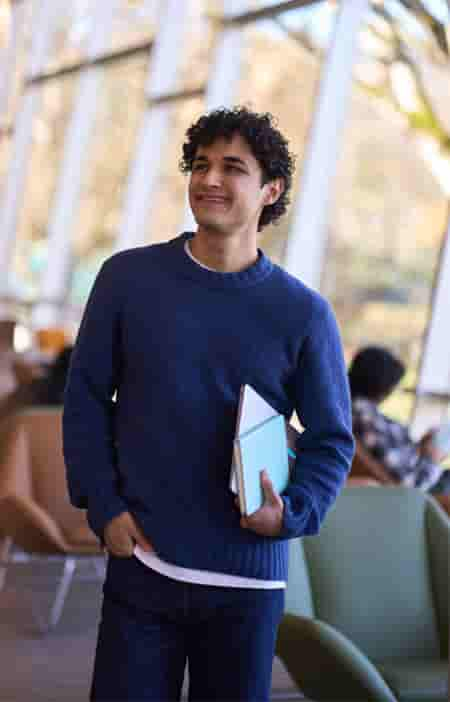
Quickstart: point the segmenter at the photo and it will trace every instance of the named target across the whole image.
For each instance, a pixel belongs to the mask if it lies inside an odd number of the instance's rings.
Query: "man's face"
[[[189,187],[189,199],[192,211],[200,229],[204,229],[228,235],[240,232],[256,232],[259,219],[263,207],[270,202],[271,188],[270,184],[262,186],[262,170],[246,142],[240,135],[235,134],[230,142],[220,138],[209,146],[199,146],[193,163]]]

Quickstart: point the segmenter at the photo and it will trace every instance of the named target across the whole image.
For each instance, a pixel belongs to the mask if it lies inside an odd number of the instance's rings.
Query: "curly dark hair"
[[[186,132],[186,140],[183,146],[183,156],[179,162],[180,170],[185,174],[190,173],[198,147],[210,145],[219,139],[231,140],[235,134],[239,134],[247,143],[262,170],[262,186],[275,178],[282,178],[284,182],[284,190],[276,202],[263,208],[258,224],[258,231],[269,224],[275,224],[285,212],[290,201],[289,196],[295,164],[295,157],[289,150],[287,141],[276,127],[275,118],[269,113],[256,113],[243,106],[237,106],[231,109],[220,108],[201,116]]]

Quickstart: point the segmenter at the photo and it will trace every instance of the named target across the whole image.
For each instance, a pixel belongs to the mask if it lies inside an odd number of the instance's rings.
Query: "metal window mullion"
[[[449,322],[450,296],[450,217],[448,227],[443,243],[432,298],[429,322],[423,349],[416,392],[416,400],[412,415],[411,430],[414,434],[420,435],[432,425],[440,423],[447,415],[449,405],[450,385],[450,326]],[[442,400],[438,399],[441,394]]]
[[[19,214],[22,204],[31,150],[34,119],[40,104],[41,93],[37,87],[31,87],[24,92],[14,125],[14,135],[7,174],[0,204],[0,297],[9,295],[9,274],[16,237]],[[54,34],[55,24],[63,0],[43,0],[36,7],[37,16],[32,16],[33,28],[28,70],[26,74],[33,76],[41,70],[46,61]],[[0,315],[8,315],[9,309],[7,304],[0,302]]]
[[[242,57],[245,46],[245,37],[242,29],[233,25],[227,26],[227,17],[232,17],[245,12],[248,7],[248,0],[229,0],[223,3],[226,14],[224,18],[225,23],[215,51],[213,66],[207,84],[205,99],[205,110],[210,111],[222,106],[227,107],[231,106],[234,102],[241,75]],[[185,208],[182,229],[186,231],[192,231],[196,229],[196,223],[192,213],[186,192]]]
[[[311,6],[319,3],[323,3],[324,0],[286,0],[283,2],[268,4],[264,7],[252,10],[238,9],[231,13],[229,13],[224,22],[225,26],[243,27],[261,20],[270,19],[281,14]]]
[[[6,124],[9,111],[9,105],[14,82],[16,64],[23,30],[25,22],[26,6],[24,2],[12,2],[10,12],[10,23],[8,43],[4,50],[0,59],[0,126]]]
[[[368,12],[370,4],[369,0],[353,0],[342,2],[338,11],[332,44],[325,59],[316,107],[306,152],[304,169],[287,244],[284,265],[289,272],[314,288],[319,289],[327,238],[328,224],[338,162],[346,116],[348,111],[352,82],[352,69],[357,57],[359,30]]]
[[[205,101],[206,111],[212,110],[220,106],[229,106],[233,103],[241,75],[241,69],[245,38],[242,29],[232,26],[223,30],[215,52],[213,66],[207,86]],[[230,0],[223,3],[228,15],[235,15],[245,12],[248,6],[248,0]]]
[[[443,249],[438,272],[428,333],[423,353],[422,366],[418,386],[420,391],[440,393],[450,393],[450,261],[450,223],[443,244]]]
[[[174,92],[189,22],[191,3],[187,1],[181,3],[177,0],[168,0],[161,3],[161,21],[156,35],[148,72],[146,94],[151,104],[145,111],[137,140],[134,162],[131,167],[126,190],[122,218],[115,246],[116,251],[144,244],[147,238],[147,215],[151,210],[161,169],[163,150],[168,138],[169,122],[173,105],[169,102],[157,103],[159,95],[170,94]]]
[[[99,66],[103,67],[126,60],[134,56],[144,53],[148,53],[152,46],[153,40],[147,40],[130,46],[126,48],[105,52],[90,59],[87,58],[80,61],[64,64],[58,68],[38,74],[32,78],[26,80],[26,85],[29,86],[38,84],[42,85],[68,77],[72,76],[89,68]]]
[[[99,65],[84,69],[78,80],[78,87],[74,107],[66,133],[62,161],[48,223],[48,261],[40,283],[39,299],[31,315],[32,326],[36,329],[54,325],[59,323],[63,314],[63,302],[67,293],[72,254],[72,236],[77,218],[83,172],[95,123],[100,85],[105,69]],[[118,0],[109,0],[109,3],[100,3],[96,5],[92,23],[92,30],[87,55],[92,59],[104,52],[110,40],[115,14],[118,7]]]

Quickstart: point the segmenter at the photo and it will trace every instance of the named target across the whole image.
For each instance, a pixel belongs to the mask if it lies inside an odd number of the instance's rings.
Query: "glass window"
[[[301,177],[304,152],[314,108],[314,103],[323,64],[323,56],[329,45],[334,25],[335,14],[326,3],[319,3],[310,7],[302,8],[280,14],[273,18],[259,21],[244,28],[245,46],[241,77],[236,101],[258,111],[271,113],[276,117],[280,130],[285,134],[296,157],[296,172],[292,200]],[[262,248],[277,262],[282,262],[284,251],[293,211],[292,206],[277,226],[269,226],[262,231],[260,240]],[[320,37],[320,50],[311,52],[309,35],[314,30]]]
[[[2,201],[3,189],[2,185],[6,184],[5,183],[11,149],[12,135],[6,127],[2,129],[0,126],[0,202]]]
[[[75,78],[71,77],[45,84],[40,90],[41,103],[33,124],[32,144],[25,189],[22,199],[12,270],[12,282],[20,296],[33,297],[37,294],[40,276],[46,261],[48,220],[61,162],[66,129],[70,118],[77,82]]]
[[[74,254],[69,299],[76,308],[84,304],[96,274],[102,262],[111,252],[119,224],[125,186],[131,158],[136,146],[136,137],[145,105],[144,87],[147,73],[148,56],[138,55],[112,64],[104,69],[92,139],[87,160],[83,167],[84,177],[81,188],[81,199],[75,216],[73,233],[73,250]],[[14,271],[16,285],[28,298],[38,295],[40,277],[46,264],[48,247],[48,222],[54,201],[55,188],[59,177],[65,136],[77,90],[79,76],[72,76],[46,83],[42,88],[42,105],[34,124],[31,160],[16,244]]]
[[[206,84],[211,71],[215,41],[220,34],[204,12],[198,10],[190,13],[190,21],[188,29],[184,37],[183,54],[183,59],[178,66],[180,66],[176,89],[178,91],[186,91],[198,88]]]
[[[27,52],[29,48],[30,40],[30,25],[29,20],[31,13],[31,9],[29,5],[18,7],[23,23],[20,30],[15,49],[16,50],[12,75],[7,77],[8,83],[8,94],[6,104],[0,105],[0,110],[4,111],[0,115],[0,125],[9,128],[12,124],[19,104],[21,91],[21,84],[26,66]],[[6,51],[9,44],[12,27],[13,16],[11,7],[6,3],[0,4],[0,57],[5,49]],[[0,93],[3,87],[4,76],[0,82]],[[0,98],[5,98],[1,93]]]
[[[92,9],[88,0],[77,0],[73,2],[69,2],[60,7],[58,16],[55,22],[55,28],[48,58],[43,71],[47,72],[58,69],[64,65],[80,61],[86,58],[86,53],[92,25]]]
[[[120,224],[126,184],[136,145],[137,133],[141,123],[145,106],[144,87],[147,73],[148,57],[139,55],[113,63],[104,70],[102,87],[89,155],[84,166],[84,179],[81,190],[81,198],[74,229],[74,258],[69,298],[74,307],[83,306],[102,261],[111,254]]]
[[[235,103],[243,103],[258,111],[272,111],[278,118],[280,127],[290,140],[292,150],[299,155],[297,168],[301,171],[301,155],[309,124],[314,97],[323,59],[314,57],[301,47],[272,19],[257,22],[242,29],[246,41],[241,76],[237,90]],[[172,113],[170,133],[164,159],[159,186],[151,216],[148,221],[148,241],[167,240],[178,234],[183,223],[186,201],[187,179],[177,170],[186,129],[200,116],[204,108],[204,99],[196,98],[177,104]],[[265,229],[261,237],[261,245],[276,261],[281,259],[290,220],[286,217],[279,226]],[[198,54],[199,72],[194,73],[191,66],[191,86],[197,86],[197,75],[212,67]],[[285,14],[297,15],[297,24],[301,21],[299,10]],[[209,49],[204,46],[201,50],[207,54],[214,47],[214,41]],[[316,8],[317,18],[321,17],[319,4]],[[323,34],[324,46],[330,37]]]
[[[110,51],[123,49],[149,39],[154,36],[159,17],[159,10],[161,3],[157,0],[121,0],[120,7],[115,20],[112,33]]]
[[[92,28],[95,4],[90,0],[72,0],[61,9],[57,24],[52,50],[45,71],[57,70],[66,65],[86,59]],[[105,49],[105,53],[124,49],[150,39],[154,36],[157,10],[157,1],[151,2],[147,0],[122,0],[115,15],[110,39]]]
[[[321,289],[332,302],[340,320],[348,359],[359,347],[370,344],[383,344],[398,354],[409,368],[401,389],[415,387],[429,310],[433,281],[447,222],[448,197],[450,193],[450,170],[443,157],[442,147],[450,139],[450,123],[443,119],[442,100],[446,78],[431,58],[438,55],[439,48],[429,33],[425,44],[422,29],[417,30],[415,19],[409,24],[409,35],[399,38],[396,24],[372,14],[362,38],[363,56],[355,71],[355,79],[338,174],[335,202],[329,221],[329,240]],[[400,390],[384,404],[384,410],[401,420],[408,421],[415,396]],[[369,40],[376,37],[378,41],[376,45]],[[396,3],[385,3],[393,8]]]
[[[158,189],[155,195],[154,206],[149,214],[147,225],[148,241],[152,242],[169,240],[180,233],[182,227],[186,205],[187,191],[187,177],[179,171],[178,165],[182,152],[182,146],[187,128],[201,115],[204,107],[203,98],[194,98],[179,103],[174,107],[171,114],[169,134],[164,151],[165,156],[162,162]]]

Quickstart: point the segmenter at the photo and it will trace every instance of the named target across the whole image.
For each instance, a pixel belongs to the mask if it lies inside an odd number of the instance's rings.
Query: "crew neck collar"
[[[186,240],[190,242],[195,236],[195,232],[184,232],[178,237],[174,239],[170,242],[177,252],[177,260],[180,273],[209,287],[220,288],[238,288],[252,286],[264,280],[273,271],[273,264],[266,256],[262,250],[258,249],[258,259],[254,263],[244,270],[237,272],[223,272],[210,269],[200,265],[186,252],[185,247]]]
[[[191,259],[201,267],[207,270],[214,272],[221,272],[216,269],[207,266],[198,259],[193,254],[190,246],[189,239],[186,239],[184,243],[184,247],[186,252]]]

